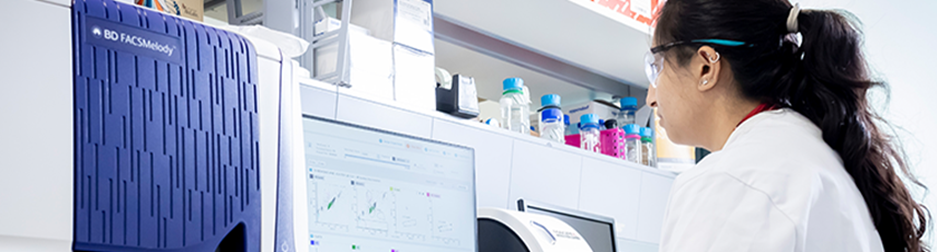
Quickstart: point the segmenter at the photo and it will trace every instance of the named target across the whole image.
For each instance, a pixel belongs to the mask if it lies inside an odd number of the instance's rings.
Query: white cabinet
[[[516,209],[516,200],[521,198],[572,209],[578,209],[582,157],[556,148],[532,143],[522,140],[514,140],[511,178],[509,198],[509,209]]]
[[[336,120],[347,122],[389,131],[411,135],[424,138],[430,138],[432,131],[432,118],[429,116],[412,112],[385,104],[360,98],[339,92],[337,105]]]
[[[471,147],[475,149],[476,185],[477,207],[487,207],[510,208],[507,204],[511,170],[512,138],[495,133],[489,132],[466,125],[440,120],[434,120],[433,133],[433,139]]]
[[[662,224],[671,185],[673,182],[673,178],[647,172],[643,172],[641,183],[637,229],[637,235],[636,240],[655,244],[659,242]]]
[[[579,198],[579,210],[605,216],[611,217],[616,220],[616,235],[623,238],[636,239],[637,224],[642,171],[625,166],[621,162],[613,163],[585,157],[582,163],[582,183]]]

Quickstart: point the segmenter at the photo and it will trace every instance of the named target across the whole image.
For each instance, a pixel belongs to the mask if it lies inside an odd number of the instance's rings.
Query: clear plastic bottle
[[[500,101],[502,109],[502,124],[503,128],[516,132],[524,134],[530,134],[530,122],[529,117],[530,111],[528,101],[523,92],[523,80],[517,77],[505,79],[503,82],[503,95]]]
[[[630,124],[635,124],[635,114],[637,110],[637,99],[634,97],[624,97],[620,99],[620,105],[621,105],[618,117],[616,121],[620,127],[624,127]]]
[[[554,108],[549,108],[541,111],[541,122],[539,123],[540,127],[540,137],[546,139],[561,143],[565,143],[565,128],[564,124],[562,120],[562,113],[560,109]]]
[[[625,136],[625,142],[626,160],[637,163],[641,164],[642,150],[642,145],[640,133],[640,127],[635,124],[629,124],[624,126]]]
[[[598,116],[595,114],[585,114],[580,117],[580,145],[582,149],[593,152],[600,153],[601,151],[600,141],[599,122]]]
[[[642,164],[653,167],[656,167],[656,162],[655,147],[653,141],[653,129],[647,127],[643,127],[640,129],[640,133],[642,145]]]

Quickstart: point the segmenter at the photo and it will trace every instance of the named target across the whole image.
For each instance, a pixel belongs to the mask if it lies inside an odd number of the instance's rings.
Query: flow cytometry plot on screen
[[[357,198],[357,202],[355,211],[358,228],[364,229],[372,232],[387,232],[391,227],[395,218],[395,211],[394,207],[396,203],[395,195],[392,191],[380,186],[373,188],[356,188]],[[384,188],[383,190],[377,188]]]
[[[317,205],[313,206],[315,209],[314,223],[329,226],[334,229],[339,228],[343,228],[347,229],[348,223],[352,223],[355,219],[354,210],[356,202],[356,193],[350,185],[341,185],[322,182],[317,182],[309,186],[316,189],[309,194],[314,196],[313,202]]]
[[[398,195],[396,210],[397,215],[396,222],[396,231],[401,234],[412,239],[425,239],[425,237],[432,234],[432,211],[430,199],[425,192],[404,191]]]

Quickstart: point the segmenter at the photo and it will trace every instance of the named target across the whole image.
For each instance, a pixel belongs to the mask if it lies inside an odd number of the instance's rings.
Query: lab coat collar
[[[782,108],[762,112],[755,115],[742,122],[730,135],[723,147],[722,150],[710,153],[694,167],[680,174],[677,178],[679,180],[689,180],[699,175],[712,168],[714,166],[709,164],[713,164],[720,163],[721,157],[724,150],[731,148],[733,144],[738,142],[765,120],[778,117],[788,113],[796,114],[796,116],[802,117],[800,114],[788,108]]]

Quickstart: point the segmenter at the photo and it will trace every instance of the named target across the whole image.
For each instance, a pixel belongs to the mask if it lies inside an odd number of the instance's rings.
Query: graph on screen
[[[312,120],[304,120],[306,168],[306,187],[310,243],[310,251],[343,251],[348,249],[366,251],[475,251],[474,157],[471,149],[453,146]]]

